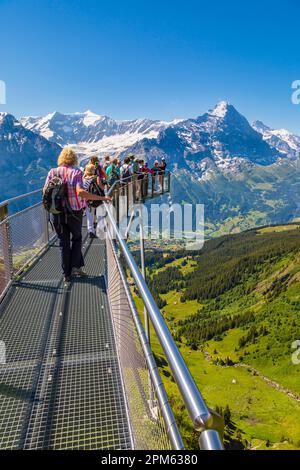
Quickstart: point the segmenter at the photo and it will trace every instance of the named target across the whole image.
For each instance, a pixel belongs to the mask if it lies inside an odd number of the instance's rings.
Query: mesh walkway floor
[[[60,268],[60,254],[57,244],[53,244],[34,266],[13,286],[0,307],[0,339],[6,343],[6,365],[0,365],[0,449],[132,449],[130,432],[118,359],[116,353],[114,333],[108,303],[105,281],[105,243],[97,239],[85,242],[85,259],[88,279],[74,279],[69,290],[63,289]]]

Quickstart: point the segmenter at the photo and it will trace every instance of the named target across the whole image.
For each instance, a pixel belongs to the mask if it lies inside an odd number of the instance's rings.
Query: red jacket
[[[147,167],[149,166],[143,166],[142,168],[142,172],[146,173],[150,173],[150,174],[154,175],[154,171],[149,168]]]

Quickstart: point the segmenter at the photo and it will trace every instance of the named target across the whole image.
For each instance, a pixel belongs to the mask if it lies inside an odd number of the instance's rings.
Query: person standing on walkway
[[[65,284],[69,283],[72,276],[87,276],[83,268],[84,262],[82,251],[82,225],[84,200],[105,201],[109,201],[112,199],[104,195],[104,197],[89,193],[83,187],[83,176],[81,171],[76,167],[78,163],[77,156],[72,148],[65,147],[62,151],[58,158],[58,167],[50,170],[47,176],[44,188],[44,194],[47,189],[49,182],[55,178],[59,178],[63,183],[65,187],[65,195],[62,202],[63,211],[53,214],[53,224],[59,240],[61,251],[62,266]]]
[[[99,233],[104,234],[105,225],[104,221],[106,212],[102,206],[102,201],[92,201],[87,203],[86,204],[86,208],[87,228],[90,238],[97,238],[96,232],[99,234]],[[86,191],[98,194],[104,196],[104,187],[100,187],[98,184],[98,180],[95,172],[96,168],[93,164],[89,164],[85,167],[85,171],[83,177],[83,186]],[[95,222],[95,215],[97,221],[96,228],[95,232],[94,220]],[[92,186],[94,190],[91,190]]]
[[[111,161],[111,163],[106,170],[106,172],[108,183],[110,187],[117,181],[119,180],[120,174],[120,169],[118,165],[118,160],[119,159],[115,158]]]

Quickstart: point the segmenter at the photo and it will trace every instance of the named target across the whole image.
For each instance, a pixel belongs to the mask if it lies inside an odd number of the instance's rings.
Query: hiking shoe
[[[71,282],[71,277],[69,276],[64,276],[63,283],[64,283],[64,287],[68,287]]]
[[[78,277],[86,277],[87,275],[86,271],[82,268],[73,268],[72,271],[72,275]]]
[[[89,236],[91,239],[98,238],[96,234],[92,232],[91,233],[90,231]]]

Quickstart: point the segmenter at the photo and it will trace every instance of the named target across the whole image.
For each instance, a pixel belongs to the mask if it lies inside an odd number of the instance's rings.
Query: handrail
[[[120,233],[110,208],[108,204],[104,203],[112,229],[119,243],[122,252],[133,277],[141,297],[148,312],[158,338],[168,361],[186,407],[193,422],[195,429],[200,432],[210,430],[205,435],[205,439],[199,440],[203,447],[208,449],[223,450],[223,444],[219,432],[222,433],[222,421],[219,416],[208,408],[201,395],[182,356],[148,287],[133,257]]]
[[[148,340],[135,304],[133,299],[123,270],[119,259],[118,258],[114,245],[111,239],[110,240],[111,248],[120,276],[131,310],[133,319],[141,344],[142,349],[144,353],[146,362],[148,367],[151,379],[156,392],[157,397],[170,441],[173,449],[178,450],[184,449],[184,446],[181,435],[178,429],[176,421],[171,408],[169,402],[165,389],[156,364],[150,344]]]
[[[42,187],[38,189],[31,192],[27,193],[7,199],[1,202],[0,203],[0,207],[2,207],[13,203],[25,198],[32,196],[41,192],[42,191]]]

